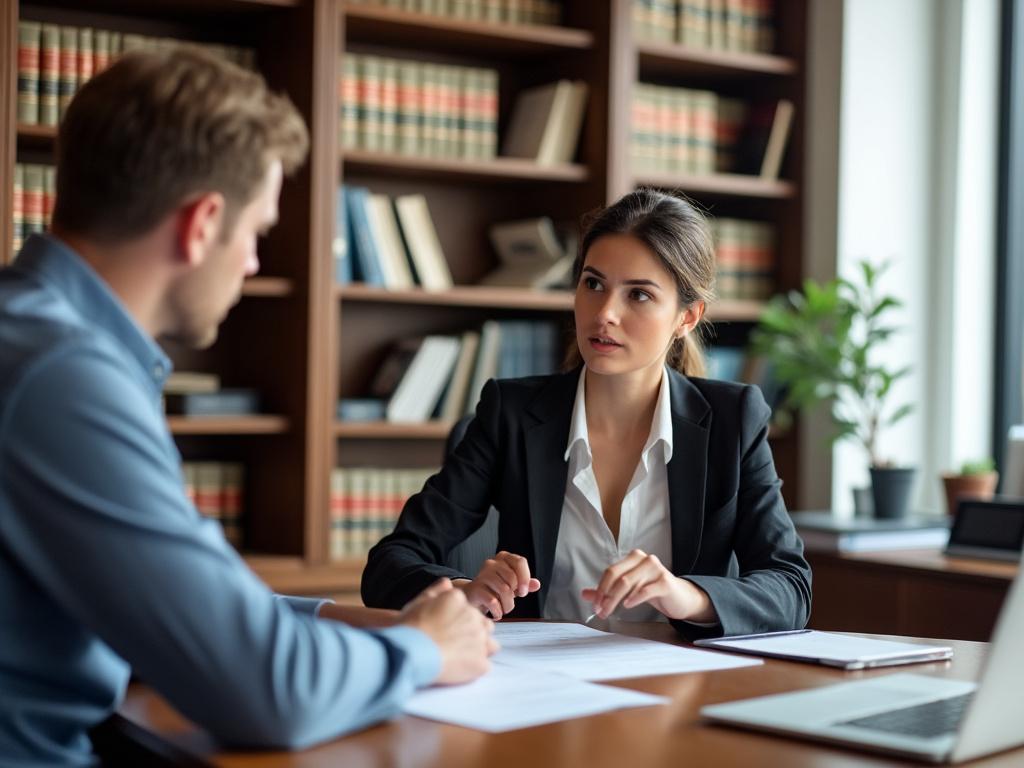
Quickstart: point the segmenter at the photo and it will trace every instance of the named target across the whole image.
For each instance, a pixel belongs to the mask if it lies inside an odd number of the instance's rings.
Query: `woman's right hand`
[[[465,593],[469,603],[483,612],[489,612],[493,619],[497,621],[513,610],[516,597],[523,597],[538,590],[541,582],[531,576],[526,558],[502,550],[484,563],[474,580],[455,580],[454,585]]]

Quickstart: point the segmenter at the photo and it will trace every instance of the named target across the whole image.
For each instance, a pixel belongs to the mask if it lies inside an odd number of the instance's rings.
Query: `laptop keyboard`
[[[960,722],[973,695],[969,693],[961,696],[945,699],[856,719],[837,724],[925,738],[938,736],[956,731]]]

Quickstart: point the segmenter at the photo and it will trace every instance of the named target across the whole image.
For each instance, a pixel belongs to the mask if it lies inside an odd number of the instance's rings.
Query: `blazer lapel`
[[[543,610],[552,573],[566,482],[568,465],[564,458],[579,370],[558,375],[540,392],[527,411],[537,421],[525,430],[529,511],[535,559],[534,565],[541,587],[538,593],[539,615]]]
[[[698,557],[703,525],[708,443],[711,414],[709,405],[699,391],[682,375],[670,370],[671,403],[673,427],[673,454],[667,468],[670,506],[673,570],[677,574],[685,574],[691,570]]]

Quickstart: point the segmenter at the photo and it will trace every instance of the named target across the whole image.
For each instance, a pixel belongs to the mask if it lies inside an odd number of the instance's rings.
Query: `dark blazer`
[[[711,631],[679,620],[672,623],[687,638],[803,628],[810,612],[811,574],[800,542],[785,508],[767,437],[770,410],[757,387],[683,376],[670,370],[673,454],[668,466],[673,573],[690,579],[709,594],[721,623]],[[525,556],[542,586],[538,592],[517,600],[512,618],[540,618],[552,572],[568,470],[565,454],[579,374],[579,370],[550,376],[488,382],[466,435],[440,471],[405,505],[395,531],[372,548],[362,580],[361,595],[368,606],[399,608],[440,577],[473,578],[443,565],[450,551],[483,523],[490,505],[499,510],[498,548]]]

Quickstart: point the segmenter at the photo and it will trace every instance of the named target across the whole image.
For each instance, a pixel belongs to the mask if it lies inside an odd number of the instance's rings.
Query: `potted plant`
[[[993,498],[1000,474],[996,471],[994,459],[990,458],[985,458],[980,460],[963,462],[958,473],[946,472],[941,475],[946,497],[948,515],[953,516],[956,512],[958,501],[962,498],[973,498],[987,500]]]
[[[751,338],[754,352],[768,360],[773,375],[786,392],[780,407],[785,412],[809,408],[819,403],[830,402],[835,431],[831,440],[844,439],[856,441],[863,447],[871,474],[874,514],[878,517],[903,517],[907,511],[914,478],[914,468],[897,467],[879,454],[878,443],[881,431],[905,418],[912,410],[912,404],[891,405],[893,383],[908,375],[910,367],[892,368],[878,362],[873,351],[899,330],[891,324],[890,315],[903,304],[895,297],[879,293],[878,279],[886,265],[877,268],[862,260],[857,283],[840,277],[822,284],[812,280],[805,281],[802,292],[796,290],[771,300]]]

